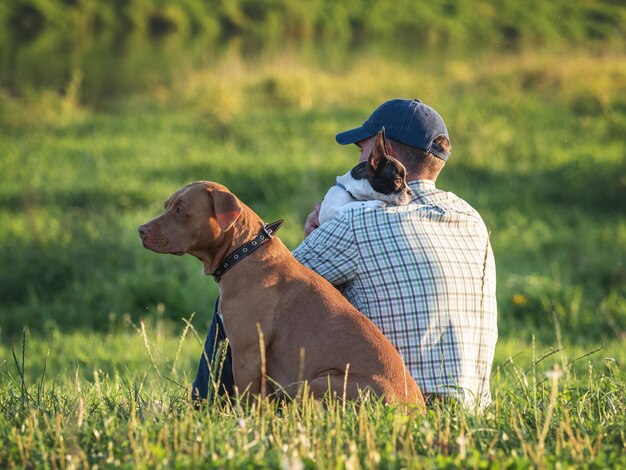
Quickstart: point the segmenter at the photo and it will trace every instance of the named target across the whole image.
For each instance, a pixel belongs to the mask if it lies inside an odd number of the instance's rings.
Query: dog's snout
[[[145,236],[148,232],[148,230],[145,224],[140,226],[139,226],[138,230],[141,237]]]

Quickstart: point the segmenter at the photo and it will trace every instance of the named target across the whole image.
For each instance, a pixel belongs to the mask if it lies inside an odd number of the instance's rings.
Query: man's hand
[[[316,203],[312,212],[308,216],[304,228],[304,234],[305,238],[309,236],[315,229],[319,227],[319,215],[321,204],[321,202]]]

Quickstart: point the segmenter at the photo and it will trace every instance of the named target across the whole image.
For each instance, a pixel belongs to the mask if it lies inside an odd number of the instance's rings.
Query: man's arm
[[[320,214],[321,202],[315,203],[315,205],[313,210],[307,218],[304,228],[304,233],[305,239],[316,229],[320,226],[319,215]]]
[[[298,248],[294,250],[293,254],[300,262],[325,278],[334,285],[339,285],[353,280],[358,271],[358,253],[350,218],[346,213],[341,213],[322,227],[314,229],[316,210],[308,216],[305,232],[310,228],[311,232]]]

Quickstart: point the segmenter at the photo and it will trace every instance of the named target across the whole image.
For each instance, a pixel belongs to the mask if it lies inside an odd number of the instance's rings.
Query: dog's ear
[[[384,127],[377,135],[375,143],[371,153],[368,159],[368,164],[373,172],[376,172],[380,166],[385,164],[387,160],[387,144]]]
[[[222,232],[224,232],[230,229],[241,213],[242,207],[237,198],[231,193],[227,191],[218,190],[214,190],[210,192],[213,198],[215,210],[215,216],[218,224]]]

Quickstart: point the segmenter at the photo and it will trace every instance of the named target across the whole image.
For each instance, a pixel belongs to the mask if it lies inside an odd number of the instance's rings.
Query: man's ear
[[[368,166],[370,166],[371,170],[375,172],[381,165],[385,163],[387,159],[386,151],[387,143],[384,128],[378,133],[373,149],[368,159]]]
[[[229,230],[240,215],[242,210],[242,207],[238,199],[231,193],[227,191],[218,190],[209,191],[213,198],[215,211],[215,216],[218,224],[222,232]]]

